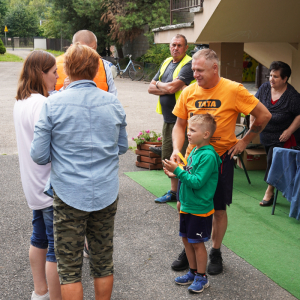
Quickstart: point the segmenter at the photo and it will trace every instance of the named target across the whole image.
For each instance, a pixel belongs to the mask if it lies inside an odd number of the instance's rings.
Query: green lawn
[[[23,59],[20,57],[13,54],[7,53],[3,54],[5,55],[0,54],[0,62],[23,62]]]
[[[49,50],[45,50],[48,52],[52,54],[56,57],[57,57],[65,53],[66,52],[61,51]]]

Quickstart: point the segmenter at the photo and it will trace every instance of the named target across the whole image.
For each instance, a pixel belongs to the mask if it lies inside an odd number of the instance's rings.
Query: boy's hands
[[[165,174],[170,178],[174,178],[177,176],[175,174],[169,171],[164,167],[163,169]]]
[[[164,165],[164,169],[165,169],[170,172],[173,173],[176,168],[177,168],[178,164],[176,162],[165,159],[166,160],[163,160]]]

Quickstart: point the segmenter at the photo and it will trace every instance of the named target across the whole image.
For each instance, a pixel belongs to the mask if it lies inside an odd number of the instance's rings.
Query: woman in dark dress
[[[255,96],[266,106],[272,115],[271,119],[260,135],[260,139],[266,150],[267,154],[267,167],[264,179],[266,181],[272,161],[273,149],[275,147],[289,148],[296,145],[296,140],[299,141],[299,131],[296,130],[300,127],[300,94],[287,82],[291,74],[291,69],[289,65],[280,61],[275,61],[271,63],[269,70],[270,72],[269,82],[264,83],[259,89]],[[273,204],[274,198],[274,187],[269,184],[262,201],[260,203],[261,206],[269,206]],[[250,122],[254,121],[252,117]]]

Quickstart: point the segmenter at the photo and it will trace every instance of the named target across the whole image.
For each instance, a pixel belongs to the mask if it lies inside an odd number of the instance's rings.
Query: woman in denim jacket
[[[86,46],[76,43],[67,50],[64,62],[64,69],[70,80],[69,84],[62,93],[57,93],[48,97],[43,106],[39,120],[36,124],[34,138],[31,147],[31,156],[36,163],[45,164],[51,161],[51,168],[50,179],[45,189],[46,193],[53,194],[55,252],[58,263],[58,271],[63,299],[83,300],[83,290],[81,282],[81,274],[83,259],[84,237],[87,237],[90,254],[90,264],[91,274],[94,278],[95,299],[110,299],[113,283],[113,241],[114,219],[117,208],[119,184],[118,174],[119,164],[119,155],[124,154],[128,148],[128,143],[126,129],[126,116],[123,108],[118,99],[113,95],[97,88],[93,80],[98,70],[99,56],[96,51]]]

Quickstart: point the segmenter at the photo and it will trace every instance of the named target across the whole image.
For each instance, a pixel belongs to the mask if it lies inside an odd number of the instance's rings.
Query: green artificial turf
[[[242,169],[237,168],[235,171],[233,196],[233,203],[228,209],[228,216],[229,220],[228,227],[223,244],[289,292],[300,300],[300,290],[299,286],[300,278],[300,222],[293,218],[289,218],[290,203],[279,193],[275,211],[275,215],[271,215],[272,207],[260,207],[259,203],[263,196],[267,185],[263,180],[264,175],[264,171],[248,171],[251,182],[250,186]],[[124,173],[157,197],[163,195],[166,191],[170,189],[170,181],[163,171],[140,171]],[[173,207],[176,208],[176,203],[167,203]]]

